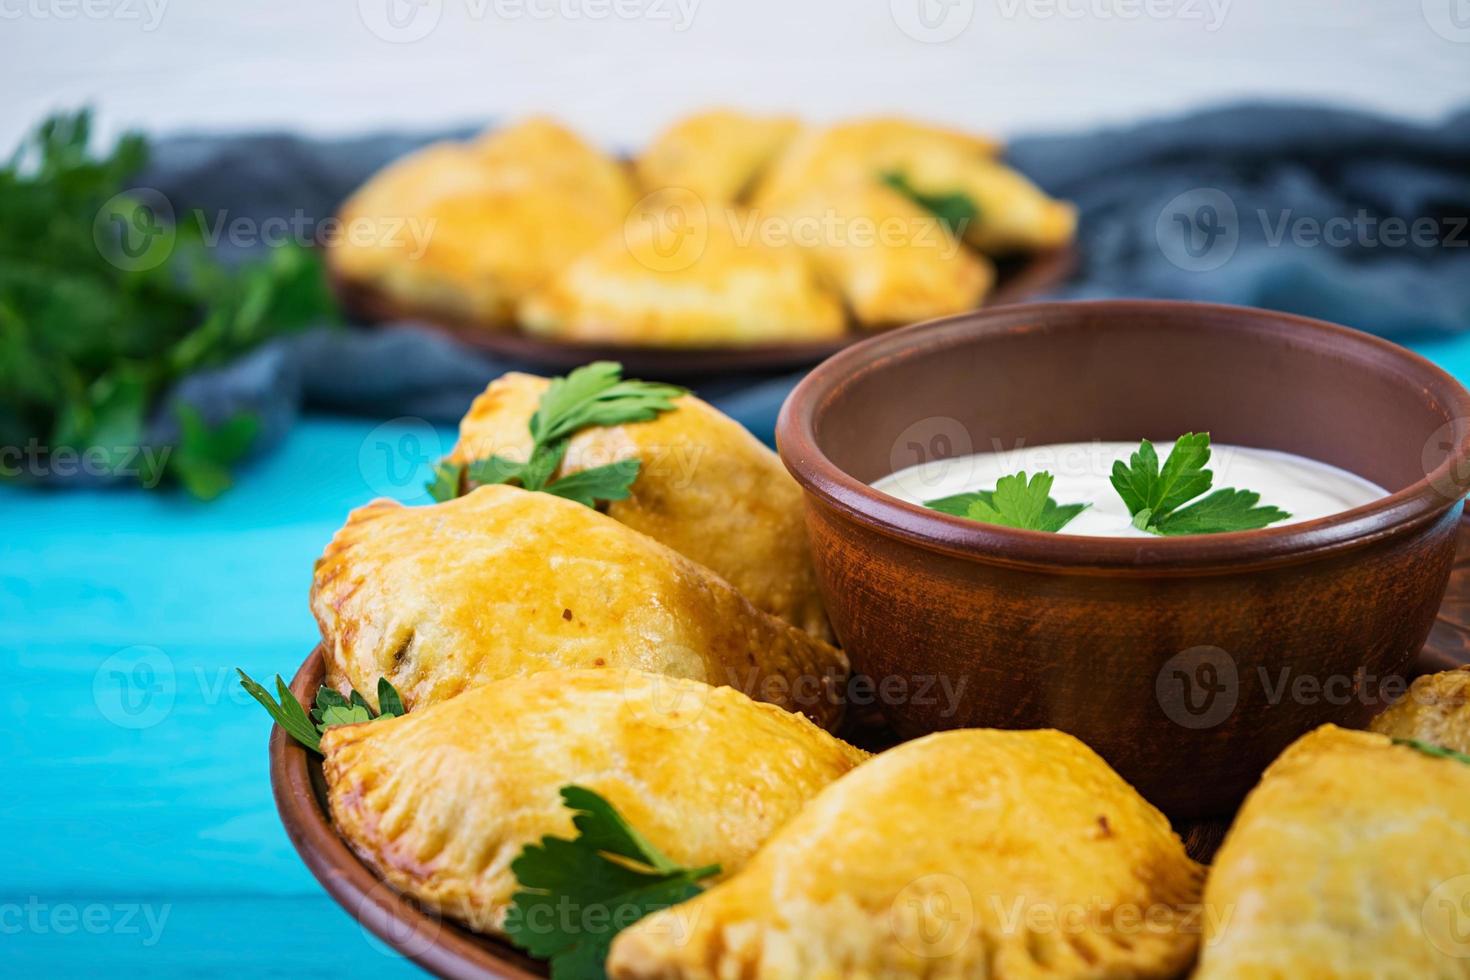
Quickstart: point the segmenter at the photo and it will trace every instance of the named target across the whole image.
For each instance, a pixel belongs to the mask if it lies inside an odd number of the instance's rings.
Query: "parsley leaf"
[[[1290,517],[1288,513],[1272,506],[1257,506],[1259,494],[1252,491],[1223,488],[1160,519],[1154,518],[1146,529],[1162,535],[1205,534],[1239,530],[1258,529]]]
[[[641,469],[641,460],[636,458],[572,473],[543,487],[545,492],[576,501],[590,507],[595,505],[598,500],[622,500],[629,497],[631,484],[635,481]]]
[[[527,845],[510,866],[520,886],[505,919],[504,930],[514,944],[541,959],[550,959],[552,980],[600,980],[605,977],[604,963],[610,944],[618,932],[652,912],[688,900],[701,892],[697,881],[719,872],[718,865],[689,870],[676,864],[629,824],[604,797],[584,787],[567,785],[560,791],[565,805],[574,812],[575,839],[544,836],[539,843]]]
[[[405,714],[402,698],[386,677],[380,677],[378,687],[380,711],[375,715],[363,696],[354,690],[348,698],[336,690],[323,686],[319,687],[312,710],[308,713],[283,679],[277,674],[276,681],[279,704],[265,688],[237,668],[241,685],[271,716],[286,732],[307,748],[320,754],[320,734],[330,727],[393,718]]]
[[[462,480],[466,467],[462,464],[442,460],[434,466],[432,478],[424,487],[434,501],[440,503],[454,499],[461,494]]]
[[[1022,529],[1057,532],[1090,505],[1085,503],[1060,505],[1048,495],[1054,481],[1053,475],[1043,470],[1028,480],[1026,471],[999,478],[995,490],[964,493],[925,502],[925,506],[943,512],[981,522]]]
[[[973,199],[964,193],[957,192],[946,194],[926,194],[914,188],[903,173],[894,171],[881,174],[882,183],[897,191],[937,217],[953,235],[961,235],[968,226],[980,218],[979,208]]]
[[[1128,507],[1135,527],[1161,536],[1203,534],[1255,529],[1289,518],[1291,514],[1272,506],[1258,506],[1259,494],[1248,490],[1221,489],[1199,500],[1194,499],[1210,490],[1214,473],[1205,467],[1211,456],[1209,433],[1188,433],[1179,438],[1161,468],[1154,445],[1145,438],[1126,464],[1121,460],[1115,461],[1111,475],[1111,484]]]
[[[530,421],[530,431],[539,447],[570,436],[582,428],[651,420],[661,412],[673,410],[673,399],[685,394],[685,389],[676,386],[621,378],[622,367],[618,362],[601,361],[588,364],[571,372],[565,377],[554,379],[542,398]]]
[[[247,454],[260,429],[259,417],[247,412],[237,413],[215,427],[209,427],[197,410],[191,405],[180,403],[175,409],[181,428],[180,441],[169,455],[167,468],[192,496],[204,501],[213,500],[233,484],[229,467]]]
[[[686,392],[678,386],[621,378],[621,364],[599,360],[551,381],[528,424],[534,444],[525,463],[494,455],[462,465],[445,462],[436,467],[434,480],[427,489],[438,502],[460,495],[464,475],[475,485],[515,483],[527,490],[544,491],[594,507],[597,502],[626,499],[642,463],[631,459],[574,473],[552,480],[565,456],[571,436],[585,428],[652,420],[660,413],[674,410],[674,400]]]
[[[1462,753],[1445,747],[1414,739],[1392,738],[1393,744],[1409,747],[1427,755],[1454,760],[1464,764],[1470,765],[1470,754]]]
[[[47,457],[84,453],[112,478],[129,478],[150,489],[161,484],[164,472],[198,497],[209,499],[227,488],[240,429],[183,431],[165,466],[140,455],[147,436],[147,423],[165,392],[183,375],[225,362],[271,339],[336,317],[319,254],[297,244],[273,248],[251,262],[226,264],[215,259],[204,231],[214,216],[174,209],[155,192],[129,186],[148,159],[147,143],[137,135],[125,135],[109,149],[96,150],[87,111],[54,114],[24,139],[13,156],[0,160],[0,446],[37,446]]]

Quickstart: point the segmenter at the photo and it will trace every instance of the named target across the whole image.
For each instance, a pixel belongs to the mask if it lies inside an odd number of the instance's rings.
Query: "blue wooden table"
[[[350,508],[378,495],[416,501],[427,463],[451,445],[452,432],[419,422],[313,418],[303,421],[278,451],[243,470],[236,488],[212,504],[199,504],[177,494],[128,491],[38,492],[0,486],[0,734],[0,971],[13,976],[43,975],[290,976],[337,966],[359,977],[409,976],[419,972],[368,935],[322,892],[299,862],[277,821],[267,778],[268,717],[239,690],[232,671],[237,664],[258,678],[292,673],[316,640],[306,601],[312,563]],[[1470,338],[1413,345],[1463,379],[1470,378]]]

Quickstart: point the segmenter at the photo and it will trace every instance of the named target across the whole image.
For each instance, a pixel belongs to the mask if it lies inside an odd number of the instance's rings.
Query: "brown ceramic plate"
[[[277,807],[291,842],[325,890],[366,929],[428,971],[453,980],[504,978],[511,980],[548,976],[543,966],[503,941],[481,936],[425,910],[394,891],[363,865],[336,833],[327,808],[320,760],[274,727],[269,744],[271,778]],[[1470,661],[1470,521],[1462,520],[1454,571],[1439,619],[1417,663],[1421,671],[1438,671]],[[1193,857],[1207,861],[1218,847],[1228,826],[1224,821],[1204,821],[1177,825]],[[325,675],[319,647],[310,654],[290,686],[301,702],[309,704]]]
[[[816,343],[771,344],[741,347],[686,348],[559,342],[478,324],[472,321],[414,309],[366,285],[331,276],[332,285],[341,305],[354,317],[370,323],[417,322],[448,335],[469,346],[540,369],[563,371],[600,359],[620,361],[629,374],[668,380],[735,373],[793,371],[814,365],[847,346],[873,335],[853,331],[841,340]],[[997,262],[998,283],[985,306],[1007,305],[1036,296],[1064,283],[1076,264],[1076,252],[1069,248]]]

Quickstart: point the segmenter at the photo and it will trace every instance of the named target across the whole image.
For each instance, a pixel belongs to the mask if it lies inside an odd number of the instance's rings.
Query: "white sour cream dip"
[[[994,489],[999,478],[1024,470],[1030,476],[1044,470],[1055,476],[1050,495],[1058,504],[1087,503],[1091,505],[1066,525],[1060,533],[1089,536],[1142,537],[1151,536],[1133,526],[1128,509],[1109,481],[1114,462],[1121,459],[1125,465],[1140,443],[1096,442],[1045,445],[956,457],[906,467],[876,481],[871,486],[895,498],[917,504],[960,493]],[[1259,492],[1259,506],[1276,506],[1292,516],[1269,526],[1277,527],[1332,515],[1387,496],[1385,489],[1348,471],[1304,457],[1278,451],[1212,444],[1208,467],[1214,474],[1210,492],[1228,487]],[[1154,443],[1161,466],[1173,443]]]

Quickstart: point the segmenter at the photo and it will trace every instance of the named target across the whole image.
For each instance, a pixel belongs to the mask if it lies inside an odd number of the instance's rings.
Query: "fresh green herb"
[[[1135,527],[1159,535],[1208,534],[1261,528],[1292,516],[1273,506],[1258,506],[1259,493],[1231,488],[1218,490],[1200,499],[1195,499],[1210,490],[1214,474],[1205,467],[1211,456],[1209,433],[1189,433],[1179,438],[1161,468],[1154,446],[1145,438],[1126,464],[1119,460],[1114,463],[1110,481],[1129,509]]]
[[[426,490],[435,502],[441,503],[458,497],[462,491],[465,468],[462,464],[446,461],[442,461],[435,465],[432,478],[426,485]]]
[[[279,702],[261,685],[237,668],[241,685],[271,716],[287,733],[308,749],[320,754],[320,735],[331,727],[397,717],[406,714],[400,694],[385,677],[380,677],[378,684],[379,711],[375,714],[364,698],[354,689],[348,698],[336,690],[323,686],[319,687],[312,710],[308,712],[279,675],[275,678]]]
[[[673,401],[686,390],[673,385],[622,379],[620,363],[602,361],[591,363],[554,380],[541,398],[528,426],[534,443],[525,463],[494,455],[466,464],[440,463],[426,489],[437,502],[459,496],[467,481],[479,485],[514,483],[525,489],[548,492],[594,507],[597,502],[626,499],[642,465],[636,458],[551,479],[563,460],[572,435],[585,428],[646,421],[674,408]]]
[[[263,260],[227,269],[212,258],[203,232],[209,223],[197,215],[169,215],[168,203],[155,192],[129,190],[127,182],[147,163],[147,143],[135,134],[122,137],[107,154],[92,154],[89,113],[60,114],[42,123],[0,167],[0,446],[36,446],[38,472],[64,452],[100,462],[106,474],[135,477],[144,488],[158,485],[165,469],[143,451],[158,453],[165,447],[144,446],[150,413],[171,383],[196,370],[220,364],[272,338],[336,316],[319,259],[300,245],[272,249]],[[229,484],[222,472],[231,458],[212,437],[233,448],[243,428],[218,435],[185,432],[167,474],[201,497],[216,494]]]
[[[918,191],[902,172],[892,171],[881,175],[883,183],[907,197],[923,208],[934,214],[953,235],[962,235],[968,226],[979,219],[979,208],[972,198],[961,192],[942,194],[928,194]]]
[[[1085,503],[1059,505],[1049,494],[1054,481],[1053,475],[1043,470],[1028,480],[1026,471],[999,478],[995,490],[964,493],[925,502],[925,507],[977,521],[1015,528],[1057,532],[1089,506]]]
[[[1397,745],[1407,746],[1427,755],[1454,760],[1464,764],[1470,765],[1470,755],[1430,743],[1414,739],[1394,738],[1393,743]]]
[[[202,500],[212,500],[233,484],[229,467],[248,452],[259,430],[259,419],[250,413],[238,413],[216,427],[208,427],[196,409],[186,404],[178,404],[177,413],[181,428],[180,441],[168,457],[168,468],[191,494]]]
[[[701,891],[698,881],[719,872],[719,865],[688,870],[674,863],[625,820],[607,800],[585,787],[570,785],[560,791],[565,805],[576,813],[573,820],[578,836],[574,839],[546,836],[537,844],[528,844],[510,866],[522,889],[515,893],[503,927],[513,943],[536,957],[550,960],[552,980],[600,980],[605,977],[604,962],[613,937],[620,931],[650,913],[690,899]]]

